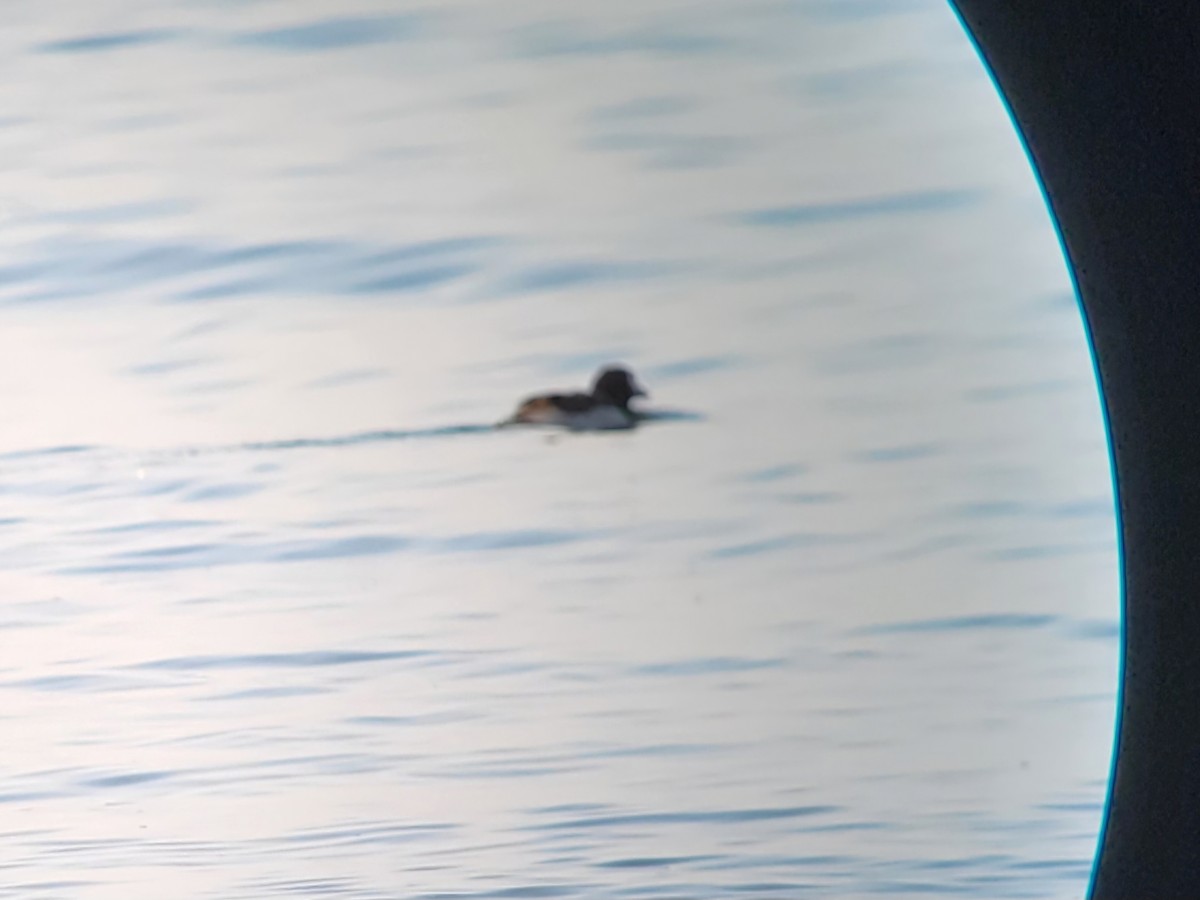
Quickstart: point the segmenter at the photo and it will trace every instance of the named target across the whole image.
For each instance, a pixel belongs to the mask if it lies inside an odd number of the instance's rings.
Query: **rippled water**
[[[595,3],[151,2],[77,2],[7,8],[0,85],[0,458],[1,820],[0,896],[28,898],[475,897],[1074,897],[1083,893],[1104,798],[1113,720],[1117,625],[1114,525],[1102,428],[1085,340],[1053,232],[1014,133],[950,10],[934,0],[728,0]],[[658,418],[627,434],[564,435],[488,428],[534,389],[582,387],[598,364],[621,359],[648,385]]]

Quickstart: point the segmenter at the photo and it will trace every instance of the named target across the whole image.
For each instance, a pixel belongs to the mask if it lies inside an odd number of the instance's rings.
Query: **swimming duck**
[[[600,430],[630,428],[636,424],[638,414],[628,406],[631,398],[648,396],[628,370],[619,366],[609,366],[600,370],[594,378],[590,393],[548,394],[531,397],[521,403],[512,417],[503,424],[536,424],[565,426],[573,430]]]

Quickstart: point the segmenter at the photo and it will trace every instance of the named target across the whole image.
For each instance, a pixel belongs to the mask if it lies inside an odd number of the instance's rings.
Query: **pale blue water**
[[[1014,133],[951,11],[934,0],[559,2],[103,2],[13,5],[0,35],[0,570],[0,718],[0,898],[364,898],[1078,897],[1084,892],[1104,797],[1112,735],[1117,644],[1117,557],[1105,444],[1086,343],[1054,235]],[[597,366],[618,359],[635,368],[659,416],[629,434],[560,435],[489,427],[536,389],[583,387]]]

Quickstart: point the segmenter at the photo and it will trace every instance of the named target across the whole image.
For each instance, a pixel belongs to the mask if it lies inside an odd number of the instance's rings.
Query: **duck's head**
[[[603,369],[596,375],[592,388],[592,394],[597,399],[626,409],[632,397],[647,397],[646,391],[639,386],[629,371],[622,366],[610,366]]]

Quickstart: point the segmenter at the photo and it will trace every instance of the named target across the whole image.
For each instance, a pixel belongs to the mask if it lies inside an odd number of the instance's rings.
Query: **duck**
[[[638,413],[628,405],[633,398],[649,396],[629,370],[619,364],[603,367],[594,377],[589,393],[554,393],[532,396],[522,401],[512,416],[500,425],[516,425],[520,424],[564,426],[572,430],[607,430],[632,428],[638,420]]]

